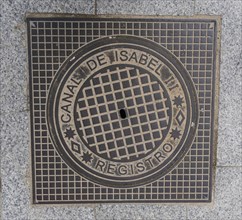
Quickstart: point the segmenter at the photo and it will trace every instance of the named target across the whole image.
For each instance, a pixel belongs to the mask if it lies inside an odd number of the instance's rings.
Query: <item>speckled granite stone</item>
[[[195,12],[198,14],[213,14],[222,15],[222,30],[221,51],[220,80],[219,125],[218,137],[217,166],[242,166],[242,145],[241,141],[242,125],[241,99],[242,95],[242,75],[241,71],[242,67],[242,50],[241,43],[242,29],[241,25],[242,19],[242,0],[226,0],[222,1],[218,0],[206,0],[204,1],[196,1],[196,5]]]
[[[127,14],[150,15],[193,15],[194,11],[194,1],[192,0],[152,0],[147,1],[131,0],[97,0],[97,13],[100,14]]]
[[[188,207],[188,220],[207,220],[209,219],[214,220],[237,220],[242,219],[242,189],[241,185],[242,179],[242,167],[236,167],[230,168],[226,167],[222,167],[217,169],[215,193],[215,197],[214,204],[210,205],[200,206],[192,206]]]
[[[98,220],[113,220],[111,219],[120,220],[185,220],[186,218],[186,207],[182,205],[166,205],[162,204],[158,205],[154,204],[142,204],[133,205],[135,204],[130,205],[126,204],[122,204],[118,205],[101,205],[97,206],[96,211],[96,215]]]

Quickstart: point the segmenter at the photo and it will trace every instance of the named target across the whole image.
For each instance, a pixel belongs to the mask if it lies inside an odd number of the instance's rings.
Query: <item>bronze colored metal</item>
[[[216,118],[217,70],[217,43],[219,19],[214,17],[192,18],[135,17],[127,18],[96,16],[71,16],[34,15],[27,17],[28,29],[29,51],[32,147],[33,203],[82,203],[107,202],[211,202],[212,182],[212,169],[214,146],[214,123]]]

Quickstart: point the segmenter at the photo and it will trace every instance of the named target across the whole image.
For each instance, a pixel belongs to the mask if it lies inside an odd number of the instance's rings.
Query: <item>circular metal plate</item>
[[[50,87],[47,104],[47,119],[50,136],[56,149],[69,166],[79,174],[99,184],[114,187],[132,187],[149,183],[163,176],[172,170],[183,158],[189,149],[194,138],[198,122],[198,102],[195,88],[188,72],[175,56],[165,48],[149,40],[132,36],[114,36],[100,39],[83,46],[70,56],[62,65],[58,71]]]

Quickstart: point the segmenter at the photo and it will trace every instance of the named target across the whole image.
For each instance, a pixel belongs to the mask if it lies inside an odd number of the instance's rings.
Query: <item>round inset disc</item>
[[[47,106],[48,124],[50,135],[54,145],[65,162],[74,170],[81,175],[98,184],[115,187],[132,187],[149,183],[163,176],[172,170],[182,159],[188,150],[194,138],[198,121],[197,95],[192,80],[184,67],[173,54],[161,46],[149,40],[132,36],[113,36],[96,40],[80,48],[65,61],[57,73],[50,87]]]
[[[77,131],[82,140],[90,150],[107,160],[121,161],[126,162],[138,160],[147,155],[154,149],[161,145],[169,130],[171,122],[171,102],[166,88],[162,85],[158,77],[137,66],[129,65],[121,66],[117,64],[105,68],[93,74],[85,81],[80,89],[76,99],[76,103],[74,107],[77,114],[74,120],[76,125]],[[121,109],[125,109],[127,116],[123,121],[119,115]]]

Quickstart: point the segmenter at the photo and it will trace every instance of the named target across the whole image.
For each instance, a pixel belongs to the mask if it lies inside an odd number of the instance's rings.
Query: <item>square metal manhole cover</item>
[[[210,202],[212,197],[213,164],[215,148],[218,81],[218,44],[220,20],[216,17],[167,18],[163,17],[122,17],[50,15],[28,15],[29,75],[32,143],[31,147],[32,157],[33,203],[86,203],[109,202]]]

